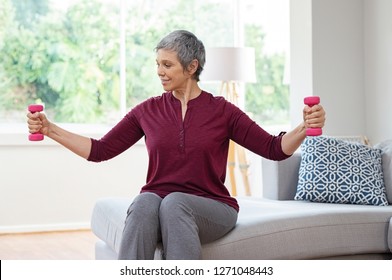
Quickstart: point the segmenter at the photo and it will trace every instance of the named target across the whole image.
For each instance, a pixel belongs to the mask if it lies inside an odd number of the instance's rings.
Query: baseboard
[[[62,231],[79,230],[83,230],[90,229],[90,222],[87,222],[83,223],[71,223],[55,224],[51,224],[29,225],[7,226],[0,226],[0,234],[21,233],[47,232],[54,231]]]

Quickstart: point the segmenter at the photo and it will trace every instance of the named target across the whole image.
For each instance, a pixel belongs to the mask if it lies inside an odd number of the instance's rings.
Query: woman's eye
[[[172,67],[172,64],[168,63],[163,63],[161,64],[157,62],[156,65],[158,67],[162,66],[166,68],[168,68]]]

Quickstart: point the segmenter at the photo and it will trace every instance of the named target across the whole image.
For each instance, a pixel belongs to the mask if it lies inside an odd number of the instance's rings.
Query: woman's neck
[[[173,90],[172,95],[176,98],[181,102],[182,120],[184,121],[187,110],[187,106],[189,101],[196,98],[201,94],[201,90],[195,80],[189,80],[186,85],[185,89],[183,89]]]
[[[182,105],[187,105],[187,103],[191,100],[196,98],[201,94],[201,90],[196,81],[192,82],[188,82],[185,88],[186,89],[183,89],[173,90],[173,93],[174,97],[181,101]]]

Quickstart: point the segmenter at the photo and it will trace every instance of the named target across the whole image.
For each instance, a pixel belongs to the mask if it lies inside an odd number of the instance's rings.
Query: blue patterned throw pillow
[[[370,147],[362,144],[352,143],[330,137],[322,136],[318,137],[307,137],[301,146],[301,162],[299,172],[299,178],[295,200],[304,200],[316,202],[353,204],[376,205],[384,206],[388,205],[384,183],[381,158],[381,150]]]

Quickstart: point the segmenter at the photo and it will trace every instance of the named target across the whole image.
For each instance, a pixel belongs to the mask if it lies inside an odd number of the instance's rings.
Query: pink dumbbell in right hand
[[[32,113],[39,112],[43,111],[43,105],[33,104],[28,106],[28,110]],[[44,139],[44,135],[40,133],[34,133],[29,135],[29,140],[32,141],[42,141]]]
[[[310,96],[304,98],[304,103],[310,107],[311,107],[320,103],[320,97],[318,96]],[[306,135],[309,136],[318,136],[322,134],[322,129],[320,128],[307,128],[306,131]]]

